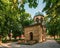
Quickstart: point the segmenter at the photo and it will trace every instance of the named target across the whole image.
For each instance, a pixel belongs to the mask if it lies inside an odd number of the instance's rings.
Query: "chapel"
[[[28,26],[24,27],[24,31],[25,41],[29,41],[34,40],[40,42],[42,42],[46,40],[46,28],[45,24],[44,17],[40,12],[37,12],[34,17],[34,19],[33,17],[34,22]]]

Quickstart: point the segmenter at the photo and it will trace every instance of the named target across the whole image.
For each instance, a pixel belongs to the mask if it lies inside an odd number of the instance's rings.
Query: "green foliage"
[[[56,16],[60,14],[60,9],[59,11],[60,7],[60,1],[58,0],[44,0],[44,3],[46,3],[46,5],[44,9],[43,10],[44,12],[45,10],[47,14],[53,14],[53,17],[55,15]]]
[[[43,10],[44,11],[48,14],[47,15],[46,23],[47,21],[46,25],[47,23],[47,28],[49,32],[47,33],[53,36],[58,35],[60,35],[60,24],[59,26],[60,22],[60,1],[58,0],[43,0],[44,3],[46,3],[46,5]],[[50,19],[50,20],[49,21],[49,19]]]
[[[46,19],[47,18],[46,22],[47,21],[46,23],[48,32],[48,34],[53,36],[58,35],[59,37],[60,33],[60,16],[55,16],[57,17],[52,16],[48,17],[47,15]],[[50,18],[50,20],[48,22],[47,20]]]
[[[24,4],[28,3],[28,6],[31,8],[36,8],[38,4],[38,1],[36,0],[22,0],[18,3],[24,6]],[[20,7],[21,7],[21,6],[20,5]]]
[[[23,31],[24,26],[31,24],[30,23],[31,18],[29,13],[26,13],[24,7],[24,3],[22,4],[20,3],[18,4],[18,0],[0,0],[0,35],[2,35],[4,37],[8,35],[11,31],[11,29],[14,36],[15,37],[21,35]],[[20,6],[21,8],[18,8],[18,5],[20,4],[22,5]],[[24,1],[26,4],[25,0]]]

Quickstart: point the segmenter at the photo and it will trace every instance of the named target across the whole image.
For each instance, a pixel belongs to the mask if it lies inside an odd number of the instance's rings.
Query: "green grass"
[[[60,38],[54,40],[58,41],[56,42],[60,44]]]
[[[11,40],[2,40],[3,43],[12,42],[17,42],[19,40],[25,40],[23,39],[15,39]]]

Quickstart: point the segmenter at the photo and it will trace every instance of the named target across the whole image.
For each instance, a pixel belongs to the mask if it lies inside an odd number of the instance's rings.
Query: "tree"
[[[54,40],[55,39],[55,35],[60,36],[60,31],[59,33],[60,29],[60,24],[59,26],[60,22],[59,23],[60,19],[60,16],[55,17],[55,18],[52,16],[47,16],[46,19],[47,17],[46,22],[47,20],[46,24],[48,32],[49,35],[54,36]],[[49,18],[50,18],[50,19],[49,20]]]
[[[46,3],[46,5],[43,10],[44,11],[46,12],[47,16],[47,18],[50,18],[50,20],[51,21],[47,22],[47,29],[49,30],[49,34],[54,36],[58,34],[59,34],[60,29],[59,31],[60,25],[59,26],[60,22],[59,23],[60,18],[59,15],[60,17],[60,9],[59,11],[60,7],[60,1],[58,0],[43,0],[44,3]]]
[[[23,12],[25,13],[20,14],[18,17],[18,19],[16,23],[13,23],[13,27],[12,31],[13,29],[13,34],[15,38],[18,36],[19,36],[24,33],[23,30],[24,32],[24,27],[30,25],[30,23],[32,23],[31,17],[29,13]],[[15,34],[16,34],[16,35],[15,36]]]
[[[30,14],[25,12],[24,11],[21,15],[20,13],[20,19],[21,27],[22,31],[21,29],[22,33],[24,31],[24,27],[30,25],[32,23],[31,20],[32,22]]]
[[[26,23],[28,25],[30,24],[30,22],[32,22],[32,21],[30,21],[31,20],[30,17],[29,17],[30,15],[28,13],[26,13],[24,8],[24,4],[26,4],[26,3],[30,3],[28,4],[30,8],[34,7],[35,9],[38,4],[37,4],[37,0],[21,0],[19,3],[18,0],[0,0],[0,25],[2,25],[0,26],[0,34],[4,37],[7,36],[11,32],[11,30],[13,30],[13,35],[15,31],[17,33],[17,32],[22,32],[25,25],[26,26]],[[20,3],[20,6],[19,6]],[[20,18],[20,19],[19,18]],[[22,28],[22,29],[21,28]],[[20,30],[21,29],[21,30]]]
[[[59,7],[60,9],[59,5],[60,7],[60,1],[58,0],[43,0],[43,3],[46,3],[46,5],[43,10],[44,11],[45,11],[47,15],[52,17],[53,18],[57,18],[58,15],[59,17],[60,12]],[[47,4],[48,4],[48,5],[47,6]]]
[[[43,2],[46,3],[46,5],[45,8],[42,10],[45,11],[47,14],[52,14],[53,16],[57,16],[60,15],[60,10],[59,10],[60,9],[60,1],[59,0],[45,0]],[[47,5],[48,4],[48,5]]]

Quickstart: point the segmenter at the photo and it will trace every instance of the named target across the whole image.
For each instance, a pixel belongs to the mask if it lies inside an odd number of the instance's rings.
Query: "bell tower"
[[[44,16],[39,12],[37,12],[34,17],[34,22],[37,23],[42,23],[44,19]]]

